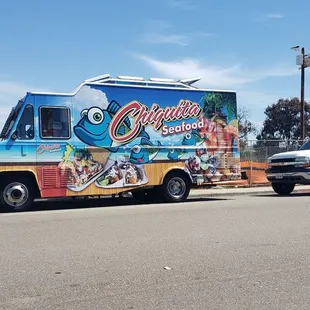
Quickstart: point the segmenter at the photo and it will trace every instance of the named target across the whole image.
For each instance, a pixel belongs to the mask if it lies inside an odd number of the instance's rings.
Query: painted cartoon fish
[[[177,148],[173,148],[175,149],[170,149],[167,155],[168,159],[173,160],[179,160],[186,152],[186,150]]]
[[[74,128],[74,132],[79,139],[86,144],[91,146],[100,147],[104,148],[112,152],[116,152],[121,144],[115,144],[109,134],[109,126],[113,117],[116,113],[121,107],[120,104],[113,100],[109,104],[106,110],[104,110],[98,107],[92,107],[88,110],[83,110],[81,113],[81,119],[78,123]],[[123,135],[131,129],[131,124],[128,116],[118,130],[118,135]],[[144,137],[148,139],[150,138],[144,128],[143,128],[138,136],[139,137]]]
[[[141,138],[139,144],[138,143],[133,146],[131,150],[129,161],[132,163],[137,164],[143,164],[152,162],[152,160],[156,157],[160,150],[161,143],[158,140],[158,145],[153,144],[149,139],[143,138]]]
[[[205,140],[205,138],[201,138],[200,133],[196,130],[194,129],[190,132],[186,133],[182,141],[182,145],[189,146],[200,146]]]

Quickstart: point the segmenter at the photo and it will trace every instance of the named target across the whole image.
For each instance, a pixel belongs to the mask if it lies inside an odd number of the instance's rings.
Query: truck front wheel
[[[280,195],[288,195],[294,190],[295,184],[276,183],[272,183],[272,187],[275,192]]]
[[[34,200],[34,192],[33,188],[32,183],[26,179],[20,179],[15,181],[10,179],[3,182],[2,181],[1,201],[4,206],[4,209],[8,211],[25,211],[29,209],[32,205]]]

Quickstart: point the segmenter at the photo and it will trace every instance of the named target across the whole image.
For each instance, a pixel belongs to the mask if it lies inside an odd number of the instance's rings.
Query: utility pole
[[[305,112],[304,94],[305,76],[305,50],[303,46],[301,49],[302,64],[301,62],[301,94],[300,98],[301,102],[301,138],[303,144],[305,137]]]

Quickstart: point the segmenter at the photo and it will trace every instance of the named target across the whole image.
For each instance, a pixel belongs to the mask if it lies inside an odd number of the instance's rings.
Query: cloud
[[[279,99],[280,95],[274,94],[266,93],[262,91],[249,90],[245,89],[241,89],[237,91],[237,103],[239,108],[246,108],[249,113],[248,118],[259,132],[261,131],[265,118],[264,112],[267,106],[272,104]],[[250,140],[256,140],[256,135],[251,134],[249,137]]]
[[[76,103],[78,107],[81,111],[86,108],[90,108],[92,106],[96,106],[105,109],[108,107],[108,99],[105,93],[99,90],[92,88],[89,86],[84,86],[77,94],[74,98]]]
[[[212,37],[216,36],[216,34],[211,32],[200,32],[202,33],[191,34],[192,36],[201,37]]]
[[[282,14],[272,13],[268,13],[270,14],[266,14],[266,18],[273,19],[280,19],[284,18],[284,15]]]
[[[19,82],[9,81],[0,81],[0,128],[2,128],[12,108],[12,107],[16,105],[19,99],[23,98],[27,93],[28,92],[35,92],[48,91],[46,90],[45,90],[29,86]]]
[[[183,46],[187,46],[190,42],[196,38],[201,37],[211,37],[216,35],[213,33],[201,32],[203,33],[182,34],[162,34],[154,33],[150,32],[152,33],[147,33],[142,36],[142,41],[149,44],[169,44]]]
[[[238,76],[234,74],[238,69],[238,65],[227,68],[222,68],[214,66],[202,64],[200,61],[193,59],[186,59],[175,61],[163,61],[159,60],[146,56],[139,56],[141,60],[142,60],[152,68],[159,73],[164,75],[164,76],[178,79],[187,78],[191,76],[203,76],[203,85],[208,85],[212,87],[218,87],[224,85],[230,85],[234,86],[239,84],[243,84],[250,81],[247,77]]]
[[[197,6],[196,5],[193,0],[165,0],[166,5],[173,8],[176,8],[184,10],[188,10],[193,9]]]
[[[217,88],[224,88],[239,87],[245,84],[249,83],[270,77],[281,76],[289,76],[299,74],[295,67],[280,64],[263,68],[251,68],[247,69],[242,67],[240,64],[236,64],[229,66],[220,66],[210,65],[199,60],[188,58],[172,61],[164,61],[143,55],[136,56],[157,72],[167,77],[177,79],[186,78],[194,76],[201,76],[202,80],[198,83],[202,86]]]
[[[146,25],[144,26],[154,29],[166,29],[172,27],[171,23],[167,21],[163,20],[155,19],[147,19],[145,22]]]
[[[162,35],[154,33],[150,33],[143,36],[143,41],[150,44],[170,44],[184,46],[188,45],[189,41],[189,40],[186,36],[182,35],[172,35],[174,34],[168,35]]]
[[[285,15],[280,13],[265,13],[267,14],[262,14],[254,19],[254,21],[259,22],[264,22],[270,20],[279,20],[285,17]]]
[[[270,104],[271,104],[277,100],[277,96],[276,95],[272,95],[259,91],[248,90],[240,89],[237,94],[237,98],[238,102],[240,102],[239,106],[255,108],[259,107],[259,108],[263,107],[263,108]]]
[[[1,96],[11,96],[19,99],[24,96],[25,96],[27,92],[33,92],[46,91],[48,90],[37,89],[39,88],[30,87],[24,84],[18,82],[6,81],[0,81],[0,92]]]
[[[145,20],[143,28],[144,30],[142,34],[138,40],[150,44],[170,44],[182,46],[186,46],[192,41],[198,38],[202,38],[204,39],[208,37],[214,37],[215,33],[203,31],[197,31],[190,33],[179,32],[179,28],[173,32],[173,25],[169,22],[164,20],[158,19],[153,19],[151,20]]]
[[[280,63],[275,65],[256,68],[245,68],[239,64],[235,64],[226,67],[222,65],[211,65],[200,60],[188,58],[171,61],[165,61],[153,58],[143,55],[138,55],[139,58],[154,70],[166,77],[177,79],[199,76],[203,77],[197,84],[199,87],[211,89],[233,89],[237,91],[237,98],[238,106],[247,108],[251,115],[249,119],[256,125],[258,130],[260,129],[264,120],[264,111],[267,106],[277,101],[280,95],[275,93],[270,94],[263,91],[253,90],[253,86],[254,82],[273,77],[282,77],[294,75],[299,73],[295,66],[290,66]]]
[[[34,87],[30,87],[24,84],[16,82],[6,81],[0,81],[0,128],[2,128],[13,106],[15,106],[19,99],[23,98],[28,92],[51,92],[44,89],[39,89]],[[92,106],[97,106],[105,109],[108,105],[108,100],[105,94],[99,90],[93,89],[88,86],[84,86],[78,93],[75,98],[76,102],[81,110],[88,108]]]

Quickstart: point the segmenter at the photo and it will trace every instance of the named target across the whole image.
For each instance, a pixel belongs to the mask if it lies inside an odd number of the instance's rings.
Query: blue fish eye
[[[132,149],[133,152],[137,154],[141,151],[141,147],[139,145],[135,145]]]
[[[170,149],[170,153],[174,153],[174,149]]]
[[[104,115],[101,109],[96,107],[89,109],[87,116],[88,116],[89,123],[90,122],[96,125],[100,124],[104,119]]]
[[[185,136],[185,138],[189,140],[190,138],[191,140],[191,134],[189,133],[188,132]]]

